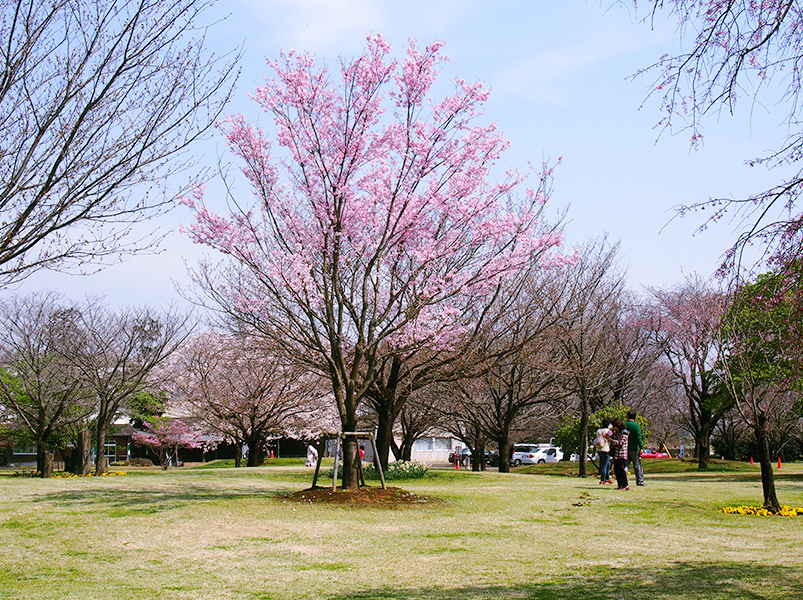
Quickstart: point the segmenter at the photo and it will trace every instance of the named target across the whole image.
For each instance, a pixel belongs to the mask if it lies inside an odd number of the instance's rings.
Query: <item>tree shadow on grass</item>
[[[803,597],[803,581],[799,569],[789,569],[779,566],[731,563],[724,564],[680,562],[662,568],[618,568],[598,567],[591,573],[579,574],[537,583],[506,586],[502,585],[483,587],[402,589],[378,588],[356,593],[329,596],[327,600],[495,600],[499,599],[554,600],[634,600],[638,599],[679,600],[703,598],[707,600],[777,600]],[[266,600],[271,597],[255,595]]]
[[[35,503],[50,503],[60,506],[101,510],[110,517],[132,516],[153,514],[199,504],[242,499],[272,499],[282,497],[282,492],[272,490],[266,491],[255,489],[242,489],[222,490],[218,487],[193,484],[185,485],[156,489],[123,489],[117,488],[72,490],[42,494],[30,500]]]

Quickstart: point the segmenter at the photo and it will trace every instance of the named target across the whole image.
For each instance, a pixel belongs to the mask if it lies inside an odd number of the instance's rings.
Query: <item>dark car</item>
[[[467,465],[472,455],[470,449],[466,448],[462,448],[457,454],[453,452],[449,454],[449,460],[450,464],[455,464],[456,456],[461,456],[461,465]],[[493,453],[486,449],[484,449],[485,463],[490,466],[498,466],[498,451],[494,451]]]

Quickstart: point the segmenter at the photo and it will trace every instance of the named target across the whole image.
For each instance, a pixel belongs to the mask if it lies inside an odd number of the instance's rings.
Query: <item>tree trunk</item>
[[[714,424],[712,416],[709,411],[701,411],[700,418],[700,425],[698,435],[695,441],[699,470],[707,470],[709,466],[710,452],[710,438]]]
[[[47,451],[47,447],[45,441],[40,439],[37,443],[37,473],[42,477],[44,476],[45,462],[45,454]]]
[[[359,490],[359,471],[357,467],[359,460],[359,448],[356,436],[347,436],[343,441],[343,455],[342,486],[344,490]]]
[[[579,428],[579,466],[578,473],[579,477],[583,478],[587,477],[587,460],[586,462],[589,416],[589,401],[584,395],[581,399],[581,410]]]
[[[472,471],[486,471],[484,448],[484,439],[480,436],[476,436],[473,442],[473,445],[471,458],[472,466]]]
[[[511,446],[509,437],[505,437],[496,440],[499,448],[499,473],[510,473],[510,450]]]
[[[406,440],[403,448],[402,457],[402,461],[408,462],[412,460],[411,456],[413,444],[413,441]]]
[[[42,478],[50,478],[53,476],[54,466],[54,453],[50,451],[46,451],[44,454],[44,461],[42,473]]]
[[[780,504],[777,498],[774,482],[774,473],[771,460],[767,427],[767,416],[761,413],[758,417],[758,426],[755,430],[760,460],[763,495],[763,508],[774,513],[780,512],[781,508]]]
[[[257,434],[254,434],[246,439],[245,442],[248,446],[249,450],[247,465],[249,467],[257,467],[263,465],[265,458],[265,441],[263,437]]]
[[[76,456],[74,466],[74,473],[77,475],[86,476],[91,470],[91,435],[87,428],[83,428],[79,431],[75,453]]]
[[[374,406],[378,422],[377,428],[376,443],[379,461],[384,471],[387,471],[392,438],[393,440],[393,427],[397,414],[392,415],[385,405],[380,406],[374,403]]]
[[[241,467],[242,463],[242,456],[243,440],[236,440],[235,442],[236,448],[234,460],[235,460],[235,468]]]
[[[99,420],[96,431],[97,445],[97,452],[95,468],[95,475],[99,476],[108,472],[108,465],[105,454],[106,428]]]
[[[247,467],[256,467],[260,466],[264,464],[265,456],[265,451],[263,445],[257,445],[253,446],[249,443],[249,453]]]

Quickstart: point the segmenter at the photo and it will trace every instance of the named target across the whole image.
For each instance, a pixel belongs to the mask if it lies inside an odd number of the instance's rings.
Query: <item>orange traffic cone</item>
[[[779,456],[778,461],[778,469],[781,469],[782,467],[781,459]]]
[[[274,452],[272,449],[270,452],[270,458],[273,459],[274,457]]]
[[[455,460],[455,469],[458,470],[460,469],[460,461],[458,457],[456,457]]]
[[[753,457],[751,456],[750,464],[753,465],[754,463]]]

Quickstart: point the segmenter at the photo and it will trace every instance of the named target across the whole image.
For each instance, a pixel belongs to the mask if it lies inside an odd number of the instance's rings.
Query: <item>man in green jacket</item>
[[[641,454],[643,447],[643,441],[641,429],[639,425],[635,420],[637,414],[635,410],[630,410],[627,414],[627,419],[624,424],[629,433],[628,438],[628,457],[627,462],[628,466],[632,462],[636,478],[637,486],[644,486],[643,470],[641,463]]]

